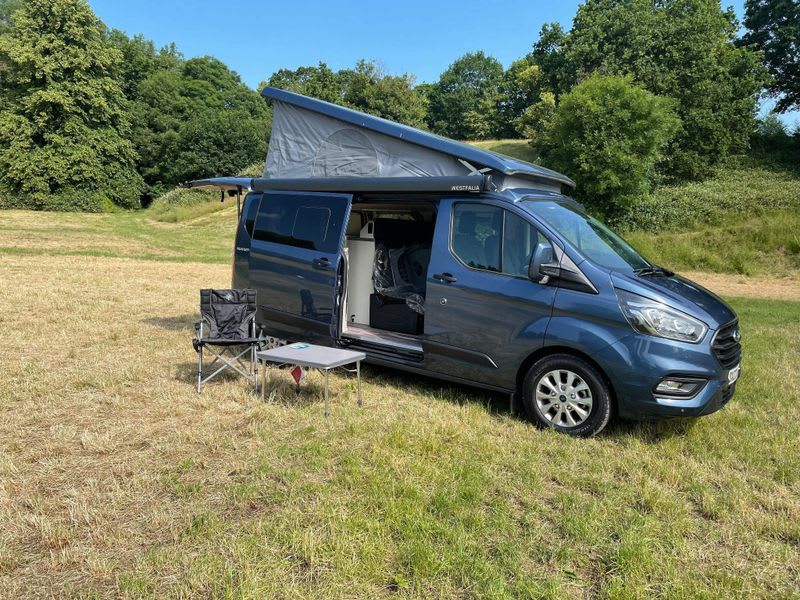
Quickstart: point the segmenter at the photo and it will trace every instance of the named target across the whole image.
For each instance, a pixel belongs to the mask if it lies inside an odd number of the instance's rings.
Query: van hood
[[[712,329],[717,329],[721,326],[728,323],[736,318],[736,313],[726,302],[705,288],[679,275],[665,276],[650,276],[642,277],[631,273],[611,272],[611,280],[614,287],[658,301],[702,320]]]

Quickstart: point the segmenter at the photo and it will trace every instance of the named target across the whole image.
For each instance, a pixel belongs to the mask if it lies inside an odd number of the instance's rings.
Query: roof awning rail
[[[476,173],[464,176],[396,177],[324,177],[302,178],[213,178],[186,182],[181,186],[187,188],[212,187],[223,190],[235,190],[270,191],[274,190],[355,193],[478,193],[486,190],[491,178],[483,174]]]

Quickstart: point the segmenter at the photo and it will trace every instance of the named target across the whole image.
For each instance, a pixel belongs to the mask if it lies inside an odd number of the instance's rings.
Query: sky
[[[457,58],[469,51],[484,50],[506,66],[529,51],[543,23],[558,21],[568,30],[579,4],[577,0],[551,1],[529,0],[440,0],[366,1],[294,0],[277,2],[273,0],[89,0],[90,5],[108,26],[122,30],[131,35],[142,33],[159,47],[174,41],[186,58],[209,55],[217,57],[239,73],[247,84],[254,88],[277,70],[325,62],[334,70],[352,67],[359,58],[374,59],[388,74],[411,73],[421,82],[433,82]],[[743,14],[743,0],[722,3],[732,5],[740,20]],[[782,116],[785,123],[800,122],[800,112]]]

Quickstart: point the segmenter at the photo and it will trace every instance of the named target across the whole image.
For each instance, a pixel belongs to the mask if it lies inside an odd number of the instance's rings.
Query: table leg
[[[360,364],[360,359],[357,363],[357,378],[358,400],[358,406],[362,406],[362,396],[361,385]]]
[[[267,377],[267,365],[268,365],[267,361],[264,361],[263,365],[262,374],[261,391],[261,395],[262,403],[265,399],[265,392]]]
[[[328,398],[328,381],[329,369],[325,369],[324,399],[325,406],[324,411],[324,416],[329,416]]]

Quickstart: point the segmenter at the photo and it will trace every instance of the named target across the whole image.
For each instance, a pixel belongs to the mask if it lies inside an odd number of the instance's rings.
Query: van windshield
[[[603,224],[574,206],[557,202],[536,200],[526,202],[526,207],[536,216],[545,222],[576,247],[586,258],[599,265],[614,270],[640,269],[651,265],[623,239]]]

